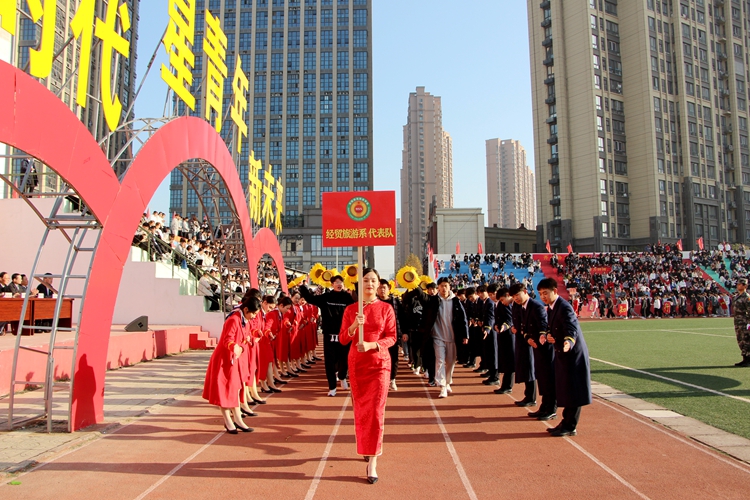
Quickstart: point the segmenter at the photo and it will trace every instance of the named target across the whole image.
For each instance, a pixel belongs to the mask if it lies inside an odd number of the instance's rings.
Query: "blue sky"
[[[485,140],[491,138],[518,139],[526,149],[528,162],[533,169],[533,138],[526,2],[519,0],[473,0],[469,3],[450,0],[373,0],[374,186],[375,190],[395,190],[398,198],[402,148],[402,129],[406,121],[408,94],[423,85],[427,91],[442,98],[443,126],[453,137],[454,207],[482,207],[486,211]],[[138,49],[138,82],[142,79],[149,60],[167,24],[167,0],[141,1]],[[162,116],[167,88],[160,78],[159,67],[167,59],[162,47],[136,104],[136,116],[153,117]],[[391,248],[376,248],[376,264],[383,275],[393,272],[393,253]],[[169,210],[168,180],[164,181],[151,202],[151,209]]]

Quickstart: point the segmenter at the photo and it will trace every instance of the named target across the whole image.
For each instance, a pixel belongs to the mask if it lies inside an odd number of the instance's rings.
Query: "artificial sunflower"
[[[417,271],[414,267],[410,266],[403,266],[398,272],[396,276],[397,283],[402,287],[408,289],[406,290],[411,290],[417,287],[420,283],[420,279],[419,275]]]
[[[421,275],[419,278],[419,286],[424,290],[426,290],[426,286],[430,283],[431,283],[435,282],[429,276],[425,275]]]
[[[358,264],[352,264],[344,267],[342,273],[344,279],[344,283],[347,288],[354,291],[354,286],[358,281]]]
[[[313,265],[310,271],[310,277],[312,282],[318,285],[323,285],[321,278],[326,269],[321,263],[317,263]]]

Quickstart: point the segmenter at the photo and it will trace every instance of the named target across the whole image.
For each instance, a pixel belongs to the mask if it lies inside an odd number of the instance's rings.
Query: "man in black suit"
[[[548,332],[546,338],[539,341],[554,345],[555,355],[554,365],[557,402],[563,407],[562,420],[558,426],[548,430],[552,436],[575,436],[578,421],[580,417],[581,406],[588,405],[592,401],[588,350],[577,318],[570,304],[557,294],[557,282],[552,278],[545,278],[536,286],[541,298],[548,307]]]
[[[497,350],[498,372],[503,374],[501,386],[493,392],[499,394],[508,394],[512,391],[515,368],[515,335],[510,331],[513,324],[511,304],[514,302],[509,293],[508,288],[502,287],[496,293],[497,302],[495,312],[495,323],[494,327],[497,337]]]
[[[494,328],[496,322],[495,317],[496,298],[497,284],[489,284],[487,288],[488,299],[484,302],[483,321],[483,353],[484,367],[488,370],[486,378],[483,382],[484,385],[500,385],[498,374],[498,359],[497,354],[498,350],[497,339],[497,332]]]
[[[523,284],[517,283],[511,287],[509,293],[513,296],[516,306],[514,310],[513,321],[515,332],[519,336],[515,345],[524,344],[531,346],[533,354],[533,368],[539,392],[542,396],[542,403],[537,411],[528,413],[530,417],[542,420],[548,420],[556,418],[556,402],[554,376],[554,350],[549,343],[541,344],[539,339],[547,334],[547,316],[545,306],[540,302],[530,298]],[[530,401],[525,392],[525,398],[516,403],[520,406],[531,406]],[[518,371],[516,371],[516,381],[518,382]]]
[[[472,340],[471,336],[469,341],[474,343],[475,355],[480,358],[480,363],[473,371],[483,376],[489,371],[486,366],[486,358],[484,352],[484,347],[483,334],[484,330],[483,326],[485,305],[489,299],[486,285],[481,285],[477,287],[477,298],[473,308],[474,324],[475,328],[474,332],[475,336]]]

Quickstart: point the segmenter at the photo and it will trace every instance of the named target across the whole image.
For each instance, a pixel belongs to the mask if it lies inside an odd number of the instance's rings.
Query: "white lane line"
[[[478,500],[468,477],[464,469],[441,418],[432,398],[428,387],[425,383],[425,379],[421,377],[421,382],[426,393],[434,415],[440,430],[441,430],[449,452],[455,465],[456,469],[461,480],[470,499],[471,500]]]
[[[217,441],[221,436],[225,434],[225,431],[221,431],[216,435],[207,443],[175,467],[167,474],[160,479],[135,499],[136,500],[141,500],[157,488],[167,480],[211,445]]]
[[[678,441],[704,453],[722,462],[746,473],[750,474],[750,466],[740,462],[736,462],[725,458],[713,451],[706,445],[699,445],[674,433],[677,431],[669,431],[662,427],[645,420],[617,407],[617,405],[602,400],[598,397],[593,400],[615,411],[644,425],[660,432]]]
[[[566,441],[578,450],[597,465],[630,490],[644,500],[651,500],[650,498],[641,492],[621,476],[577,443],[568,437],[564,437],[565,442]],[[511,395],[508,393],[508,397],[514,401],[519,401]],[[552,425],[547,422],[543,422],[548,428],[552,428]]]
[[[312,482],[305,497],[305,500],[312,500],[324,471],[325,464],[332,448],[334,440],[337,434],[350,400],[351,398],[350,393],[345,399],[338,417],[331,434],[329,437],[328,442],[320,461]]]
[[[725,335],[705,333],[688,331],[678,330],[663,330],[661,331],[667,332],[678,333],[682,333],[696,335],[706,336],[719,337],[731,339],[735,339],[736,337],[737,336],[729,335]]]
[[[692,388],[733,399],[747,403],[750,403],[750,399],[745,398],[729,394],[719,391],[674,379],[646,371],[633,368],[602,360],[596,358],[590,357],[590,359],[598,362],[619,368],[650,376],[656,378],[680,385]]]
[[[651,499],[637,489],[613,470],[594,456],[573,440],[567,437],[563,438],[583,454],[608,473],[627,488],[644,500],[649,500]]]

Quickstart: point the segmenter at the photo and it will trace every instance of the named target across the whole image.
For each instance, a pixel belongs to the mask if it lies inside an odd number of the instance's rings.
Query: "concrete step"
[[[190,350],[207,350],[214,349],[217,344],[217,339],[209,336],[208,332],[201,331],[197,332],[190,333],[189,344]]]

